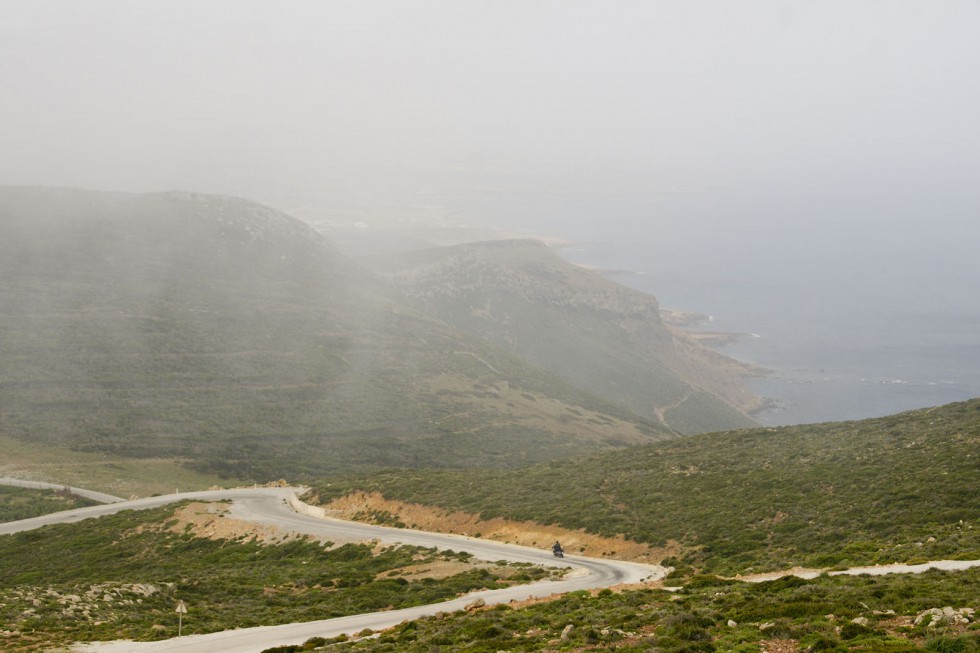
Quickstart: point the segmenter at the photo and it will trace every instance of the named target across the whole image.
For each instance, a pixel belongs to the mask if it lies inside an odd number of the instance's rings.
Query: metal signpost
[[[183,600],[179,600],[175,611],[179,614],[178,637],[180,637],[182,633],[182,618],[184,614],[187,614],[187,608],[185,603]]]

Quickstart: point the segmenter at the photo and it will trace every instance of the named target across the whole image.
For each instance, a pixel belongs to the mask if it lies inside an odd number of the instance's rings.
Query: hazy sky
[[[872,227],[910,223],[974,224],[980,219],[980,3],[976,0],[717,0],[639,1],[497,0],[285,1],[0,0],[0,183],[134,190],[183,189],[239,194],[290,208],[435,205],[458,211],[463,219],[533,222],[553,231],[562,224],[582,234],[649,223],[700,228],[742,221],[762,234],[762,225],[804,223],[852,226],[856,215]]]

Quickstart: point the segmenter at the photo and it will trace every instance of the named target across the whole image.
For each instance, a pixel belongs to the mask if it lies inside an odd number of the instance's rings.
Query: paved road
[[[154,642],[134,642],[124,641],[78,645],[76,651],[90,653],[146,653],[168,651],[183,653],[258,653],[273,646],[301,643],[314,636],[327,637],[358,632],[365,628],[380,629],[423,616],[458,610],[478,598],[493,604],[578,590],[599,588],[624,583],[633,583],[662,576],[663,568],[648,565],[572,556],[557,560],[548,551],[461,536],[381,527],[333,519],[324,519],[298,514],[287,505],[290,495],[303,491],[299,488],[255,488],[247,489],[182,493],[95,506],[0,525],[0,534],[14,533],[56,523],[69,523],[131,509],[146,509],[186,499],[212,501],[232,499],[231,514],[236,518],[275,526],[281,529],[339,540],[376,540],[383,543],[399,543],[468,552],[483,560],[505,560],[571,568],[565,579],[471,594],[451,601],[401,610],[295,624],[234,630]],[[193,623],[195,606],[189,606],[186,623]]]
[[[6,477],[0,477],[0,485],[4,485],[28,488],[31,489],[47,489],[62,490],[66,488],[76,495],[84,497],[102,503],[111,503],[124,501],[125,499],[111,495],[86,489],[48,483],[35,481],[30,481]]]

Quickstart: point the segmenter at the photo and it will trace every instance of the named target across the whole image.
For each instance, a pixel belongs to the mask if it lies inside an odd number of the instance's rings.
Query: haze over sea
[[[769,377],[749,380],[753,391],[774,401],[774,408],[755,416],[764,425],[779,425],[867,418],[980,396],[980,263],[975,251],[980,229],[956,216],[944,216],[914,203],[882,213],[878,219],[849,214],[847,207],[790,209],[784,222],[767,217],[726,221],[723,210],[698,231],[688,201],[663,201],[656,206],[607,198],[590,202],[579,198],[557,201],[553,198],[537,204],[537,212],[515,206],[482,206],[487,213],[523,216],[536,226],[578,241],[559,250],[567,259],[606,270],[619,282],[657,296],[662,306],[697,311],[713,318],[701,329],[747,334],[722,352],[771,369]],[[602,211],[608,219],[593,219]]]

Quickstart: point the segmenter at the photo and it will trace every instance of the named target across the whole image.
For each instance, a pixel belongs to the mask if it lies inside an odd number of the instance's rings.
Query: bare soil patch
[[[790,639],[773,639],[760,642],[760,648],[763,653],[797,653],[799,650],[799,641]]]
[[[323,506],[329,515],[345,519],[391,524],[372,519],[372,515],[384,514],[386,519],[397,520],[414,529],[471,536],[532,547],[547,548],[557,539],[568,553],[597,557],[613,557],[623,560],[655,564],[665,557],[681,553],[681,547],[672,541],[667,547],[656,547],[631,541],[621,537],[610,538],[557,526],[507,520],[499,518],[481,519],[477,515],[388,499],[379,494],[357,492],[334,500]]]
[[[175,533],[190,533],[197,537],[212,539],[227,539],[232,540],[243,537],[247,539],[254,538],[261,542],[274,543],[294,539],[301,536],[270,526],[239,520],[229,516],[229,503],[193,502],[179,508],[173,513],[176,521],[168,530]]]

